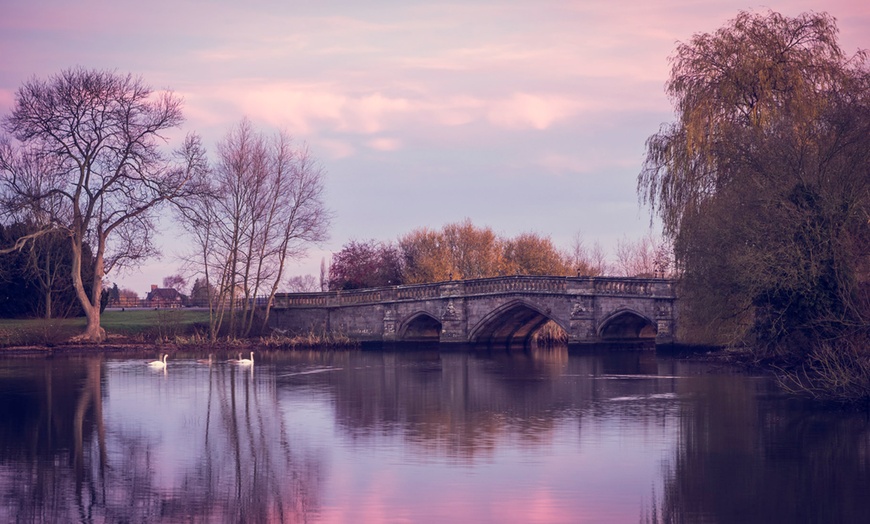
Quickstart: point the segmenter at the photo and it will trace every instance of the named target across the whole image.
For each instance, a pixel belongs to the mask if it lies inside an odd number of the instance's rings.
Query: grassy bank
[[[207,345],[209,316],[207,310],[177,309],[129,309],[125,310],[107,310],[101,317],[101,324],[109,337],[109,342],[137,344],[151,344],[170,343],[188,346]],[[53,347],[62,345],[83,332],[86,324],[85,318],[65,319],[0,319],[0,347],[25,347],[30,346]],[[320,335],[308,334],[296,336],[273,336],[241,341],[223,341],[218,345],[229,344],[234,347],[239,344],[260,346],[269,349],[287,350],[316,347],[327,349],[344,349],[357,348],[359,344],[345,336],[334,334]]]
[[[173,309],[160,310],[144,309],[128,309],[123,311],[119,310],[108,310],[101,316],[101,324],[108,335],[122,337],[135,342],[151,342],[179,336],[188,336],[198,331],[206,331],[208,323],[208,312],[201,310]],[[62,319],[0,319],[0,347],[37,345],[50,346],[61,344],[84,330],[86,323],[85,317]]]

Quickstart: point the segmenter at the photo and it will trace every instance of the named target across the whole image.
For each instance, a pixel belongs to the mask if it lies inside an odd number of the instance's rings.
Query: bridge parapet
[[[510,292],[535,292],[564,293],[567,288],[567,279],[563,277],[544,277],[517,276],[513,277],[505,277],[494,279],[486,279],[462,281],[462,295],[475,295]]]
[[[608,278],[596,278],[594,281],[594,292],[597,294],[611,294],[645,296],[659,295],[666,296],[673,296],[673,286],[671,281],[651,279],[636,279],[632,280]]]
[[[674,298],[673,281],[660,279],[608,277],[507,276],[503,277],[396,286],[372,289],[310,293],[285,293],[276,295],[274,307],[284,308],[317,306],[332,307],[411,300],[510,293],[614,295],[648,297]]]
[[[427,284],[420,284],[422,285],[400,286],[396,288],[396,299],[400,300],[409,299],[417,299],[436,298],[441,296],[440,286]]]

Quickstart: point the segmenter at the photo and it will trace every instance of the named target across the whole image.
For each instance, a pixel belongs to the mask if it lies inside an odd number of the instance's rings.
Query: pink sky
[[[210,147],[245,115],[266,133],[282,128],[308,144],[327,172],[327,204],[336,214],[331,240],[316,249],[294,269],[297,274],[316,273],[321,259],[351,239],[393,239],[419,226],[437,227],[466,218],[509,236],[528,231],[550,235],[557,244],[567,248],[578,231],[589,244],[597,240],[610,252],[620,239],[643,237],[649,225],[648,212],[638,206],[635,187],[646,138],[672,116],[663,88],[675,42],[688,40],[693,33],[714,31],[743,9],[775,10],[791,16],[810,10],[826,10],[838,19],[842,47],[849,53],[870,46],[870,2],[856,0],[747,2],[743,1],[488,1],[438,2],[378,1],[288,2],[284,0],[218,2],[154,0],[146,3],[117,1],[11,0],[0,4],[0,114],[9,112],[17,86],[33,76],[46,77],[68,67],[108,68],[140,75],[155,88],[170,88],[184,97],[187,121],[177,135],[198,131]],[[171,231],[162,240],[164,257],[130,274],[109,276],[109,280],[142,292],[179,268],[175,255],[184,248]]]

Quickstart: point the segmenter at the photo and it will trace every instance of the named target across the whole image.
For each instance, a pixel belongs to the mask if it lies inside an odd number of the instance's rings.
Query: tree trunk
[[[102,251],[98,249],[96,257],[93,291],[96,297],[93,301],[85,291],[82,278],[82,239],[73,237],[71,242],[73,251],[72,262],[72,278],[77,297],[87,317],[87,326],[80,339],[95,343],[99,343],[105,340],[105,331],[100,325],[100,303],[99,299],[103,269]]]
[[[98,343],[105,341],[106,335],[105,331],[100,324],[100,305],[99,302],[97,304],[86,308],[87,324],[86,330],[83,337],[91,342]]]
[[[44,315],[45,319],[52,319],[52,292],[49,287],[45,292],[44,303],[45,301]]]

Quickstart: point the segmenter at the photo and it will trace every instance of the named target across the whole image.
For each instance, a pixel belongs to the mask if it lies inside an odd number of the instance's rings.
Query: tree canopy
[[[347,290],[403,284],[403,279],[398,250],[394,245],[373,240],[363,241],[356,241],[352,240],[343,246],[342,250],[334,254],[332,260],[329,283],[331,290]]]
[[[416,229],[404,235],[395,243],[374,241],[351,241],[333,256],[330,271],[330,290],[363,288],[403,284],[414,284],[521,274],[526,275],[548,275],[571,276],[581,272],[585,274],[600,274],[601,263],[594,261],[581,243],[577,243],[573,252],[569,253],[556,247],[550,237],[532,232],[521,233],[515,237],[504,237],[495,233],[491,228],[475,226],[468,218],[460,222],[447,224],[438,230],[425,227]]]
[[[864,51],[848,57],[839,47],[836,20],[826,13],[807,13],[791,18],[774,12],[756,13],[743,12],[713,34],[697,34],[677,48],[671,59],[671,73],[665,89],[673,102],[677,118],[648,139],[646,159],[638,180],[639,195],[661,219],[666,234],[674,243],[677,267],[681,277],[685,311],[682,320],[705,342],[749,342],[762,353],[808,352],[815,342],[863,333],[868,313],[867,285],[870,263],[870,76]]]

